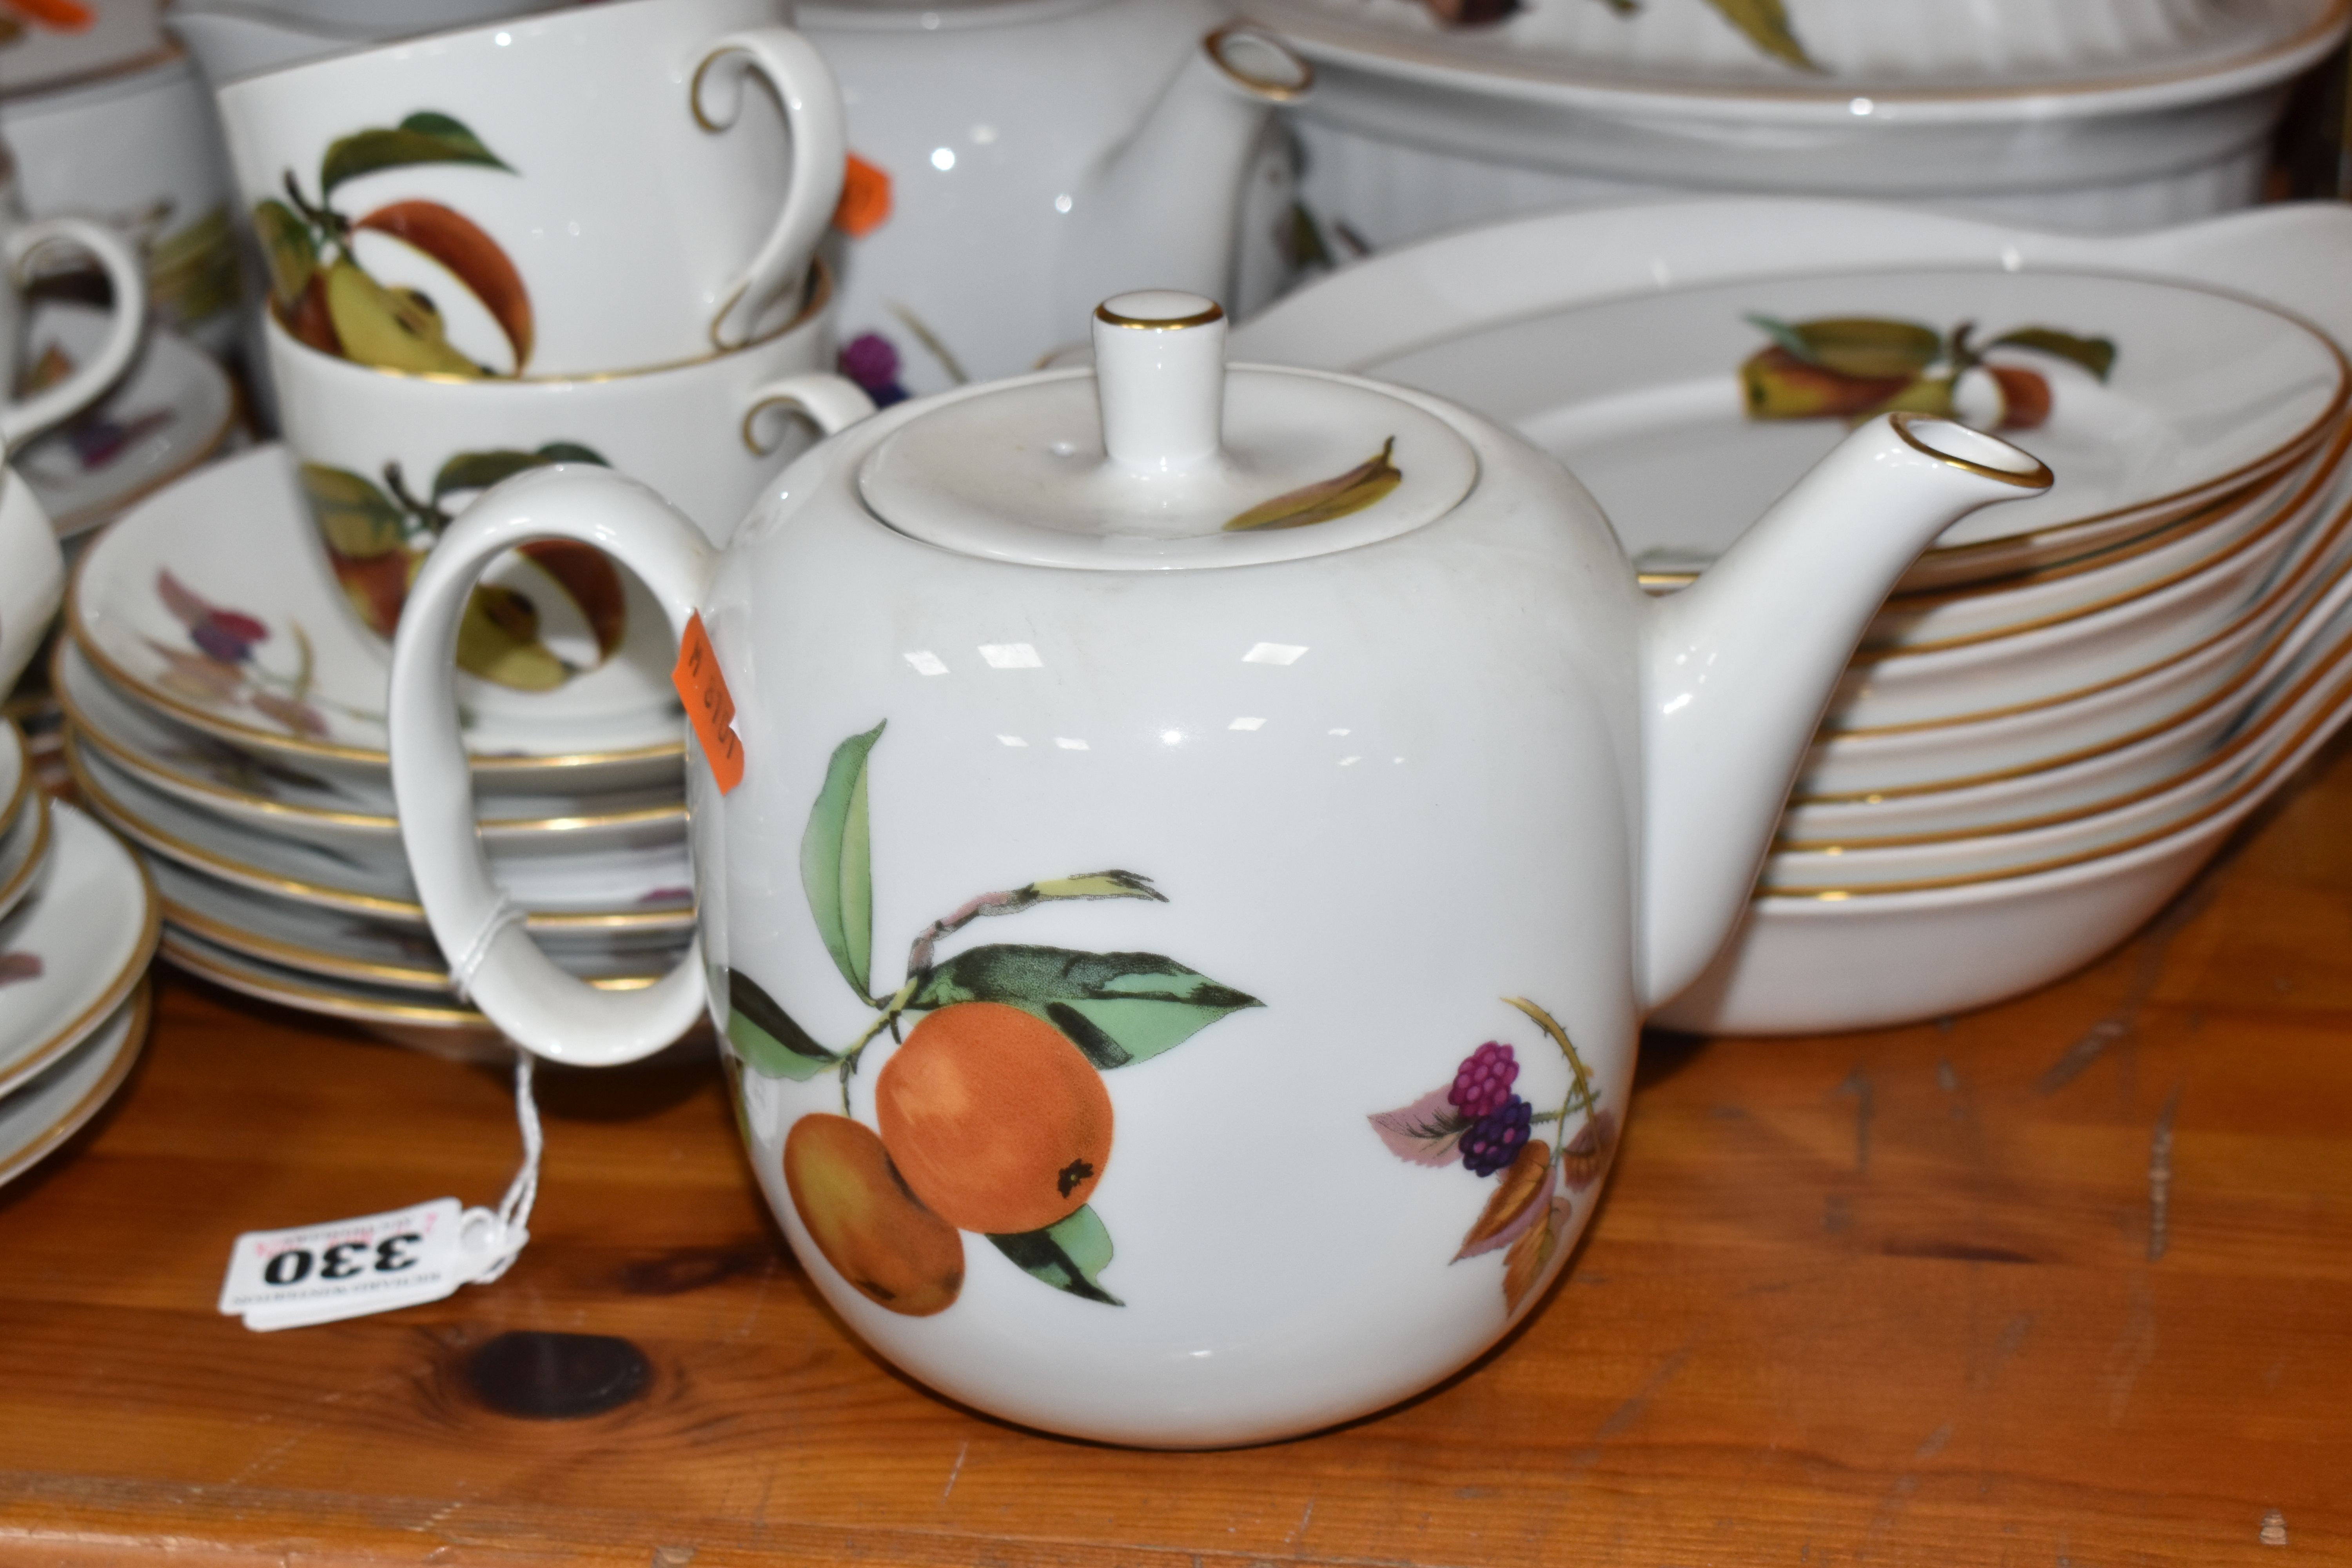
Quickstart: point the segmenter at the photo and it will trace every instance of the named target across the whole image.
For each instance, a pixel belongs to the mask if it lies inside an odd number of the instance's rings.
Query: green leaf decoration
[[[390,497],[364,476],[326,465],[301,464],[299,476],[316,523],[330,549],[336,554],[352,560],[366,560],[405,548],[405,514]]]
[[[1038,901],[1063,900],[1129,899],[1165,902],[1167,899],[1152,886],[1150,879],[1136,873],[1115,869],[1067,878],[1038,880],[1024,890]]]
[[[1335,520],[1371,507],[1400,486],[1403,476],[1391,460],[1396,438],[1390,437],[1377,455],[1346,473],[1286,492],[1240,513],[1223,525],[1225,531],[1257,531],[1296,528]]]
[[[1763,52],[1806,71],[1820,72],[1822,68],[1809,56],[1791,28],[1784,0],[1707,0],[1716,11]]]
[[[871,1001],[870,974],[872,889],[866,777],[868,756],[887,721],[840,743],[833,754],[802,841],[801,868],[803,885],[821,939],[843,976],[861,998]]]
[[[726,1032],[730,1040],[746,1062],[763,1076],[805,1081],[834,1066],[840,1058],[815,1043],[761,987],[739,972],[726,973],[730,1008]]]
[[[282,311],[291,311],[318,269],[318,249],[314,236],[300,216],[284,203],[270,198],[257,205],[253,216],[268,265],[272,298]]]
[[[1082,1205],[1068,1216],[1045,1229],[1014,1235],[990,1235],[988,1239],[1024,1271],[1064,1292],[1114,1307],[1125,1304],[1102,1288],[1097,1276],[1113,1259],[1113,1246],[1106,1227],[1089,1205]]]
[[[1234,1011],[1264,1005],[1258,999],[1219,984],[1164,956],[1149,953],[1092,953],[1040,946],[991,945],[971,948],[934,966],[908,1005],[927,1010],[969,1000],[994,1001],[1019,1007],[1057,1026],[1101,1070],[1150,1059]]]
[[[2116,344],[2105,337],[2086,338],[2047,328],[2029,327],[2011,331],[1992,341],[1987,347],[2008,345],[2030,349],[2071,361],[2084,368],[2104,383],[2107,378],[2117,355]]]
[[[1919,323],[1875,318],[1830,318],[1790,324],[1758,313],[1746,318],[1800,362],[1847,376],[1872,379],[1916,376],[1945,356],[1943,335]]]
[[[452,117],[430,110],[410,114],[396,129],[367,129],[332,142],[322,158],[320,175],[322,196],[351,179],[388,169],[435,163],[472,164],[515,172],[492,153],[468,128]]]
[[[518,473],[560,462],[588,463],[609,468],[610,464],[593,449],[576,443],[551,443],[534,451],[502,449],[458,453],[446,461],[435,476],[431,496],[436,503],[451,494],[485,489]]]

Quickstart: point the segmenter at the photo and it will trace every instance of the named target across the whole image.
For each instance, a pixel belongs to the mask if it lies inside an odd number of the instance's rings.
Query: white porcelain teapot
[[[1030,371],[1053,351],[1086,340],[1087,314],[1100,298],[1143,279],[1228,300],[1243,313],[1269,301],[1287,279],[1293,170],[1272,110],[1306,96],[1312,69],[1285,45],[1255,27],[1226,26],[1231,8],[1214,0],[835,0],[795,7],[794,22],[840,79],[851,165],[842,212],[840,324],[847,368],[886,403],[895,384],[916,393]]]
[[[1474,414],[1432,396],[1329,373],[1223,363],[1223,315],[1203,298],[1157,292],[1116,297],[1096,313],[1096,371],[1048,372],[902,405],[850,427],[800,458],[722,553],[648,491],[600,469],[549,468],[491,490],[446,534],[413,588],[394,655],[390,763],[415,883],[460,984],[517,1041],[553,1059],[598,1065],[645,1056],[709,1014],[721,1028],[753,1166],[794,1248],[842,1317],[912,1376],[1010,1420],[1112,1442],[1197,1447],[1272,1439],[1379,1409],[1460,1369],[1541,1296],[1590,1215],[1627,1109],[1640,1017],[1701,972],[1743,905],[1809,732],[1866,620],[1912,555],[1962,514],[2051,482],[2032,457],[1950,421],[1896,414],[1861,426],[1687,592],[1652,601],[1590,496],[1549,458]],[[478,846],[449,674],[461,607],[488,562],[545,536],[593,541],[642,574],[681,636],[699,956],[643,992],[593,992],[541,956],[491,879]]]

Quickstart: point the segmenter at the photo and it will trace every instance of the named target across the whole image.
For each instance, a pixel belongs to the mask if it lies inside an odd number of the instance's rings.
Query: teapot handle
[[[97,400],[121,377],[141,348],[148,318],[145,271],[129,243],[116,231],[101,224],[80,218],[54,218],[23,226],[8,237],[5,257],[9,276],[4,286],[22,288],[22,272],[36,252],[50,244],[72,244],[90,252],[108,279],[112,297],[110,331],[97,354],[58,384],[0,408],[0,452],[14,454],[26,440],[74,416]]]
[[[588,465],[555,465],[509,479],[478,499],[433,549],[406,599],[394,646],[388,715],[391,773],[403,840],[425,915],[461,992],[511,1039],[542,1057],[573,1065],[611,1066],[646,1058],[687,1032],[706,1005],[698,935],[678,966],[646,989],[620,992],[598,990],[555,965],[530,939],[518,910],[495,882],[478,834],[469,771],[459,731],[454,680],[457,637],[463,611],[483,570],[509,549],[538,539],[568,538],[603,549],[637,573],[680,637],[699,605],[718,556],[699,529],[643,484]]]
[[[709,45],[691,78],[688,102],[698,123],[707,132],[722,132],[735,121],[747,75],[755,70],[771,83],[784,108],[792,147],[791,178],[782,211],[742,276],[731,286],[709,329],[714,348],[723,351],[742,346],[778,292],[805,271],[839,205],[847,161],[840,89],[827,66],[805,38],[787,28],[771,26],[729,35]]]

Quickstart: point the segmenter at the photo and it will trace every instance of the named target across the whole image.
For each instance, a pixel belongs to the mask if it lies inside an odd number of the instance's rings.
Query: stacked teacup
[[[480,1023],[461,1000],[464,955],[439,952],[424,930],[399,845],[381,723],[386,654],[412,582],[438,537],[480,492],[520,471],[562,463],[605,467],[646,483],[720,542],[814,432],[871,410],[853,386],[832,376],[831,284],[814,252],[838,202],[844,161],[837,89],[775,0],[620,0],[331,55],[217,82],[217,102],[244,203],[269,267],[266,350],[285,438],[156,496],[93,548],[79,574],[56,679],[77,729],[74,763],[86,799],[158,858],[174,961],[246,992],[385,1027],[464,1037]],[[532,926],[577,973],[619,986],[661,973],[690,936],[674,641],[646,589],[593,547],[551,541],[510,552],[473,597],[456,645],[482,833]]]
[[[27,1170],[91,1117],[124,1080],[145,1035],[149,1007],[144,976],[156,946],[158,909],[152,885],[127,847],[71,805],[51,802],[37,784],[33,759],[16,725],[0,721],[0,1184]],[[13,683],[39,643],[58,605],[63,577],[60,552],[48,520],[23,477],[0,468],[0,690]]]

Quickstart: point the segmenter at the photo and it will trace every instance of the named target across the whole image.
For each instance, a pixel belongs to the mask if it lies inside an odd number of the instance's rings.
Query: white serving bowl
[[[2333,731],[2322,727],[2290,750],[2255,780],[2176,829],[2147,843],[2026,875],[1986,878],[1908,891],[1758,899],[1706,973],[1648,1020],[1659,1027],[1711,1034],[1805,1034],[1891,1026],[1985,1005],[2056,980],[2105,953],[2165,906],[2218,850],[2228,835],[2328,741]]]
[[[1894,198],[2076,231],[2120,231],[2188,220],[2257,200],[2267,140],[2293,78],[2332,50],[2346,25],[2340,0],[2286,0],[2166,7],[2172,28],[2130,25],[2130,3],[2032,6],[2039,26],[1996,7],[1795,0],[1792,30],[1824,69],[1807,74],[1749,46],[1697,0],[1649,0],[1630,18],[1583,0],[1546,0],[1496,28],[1440,30],[1406,0],[1255,0],[1246,8],[1317,64],[1318,93],[1298,117],[1307,161],[1301,193],[1316,213],[1381,247],[1540,208],[1607,205],[1665,195],[1742,191]]]

